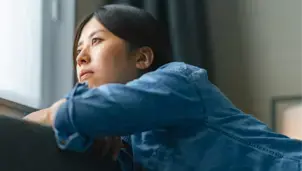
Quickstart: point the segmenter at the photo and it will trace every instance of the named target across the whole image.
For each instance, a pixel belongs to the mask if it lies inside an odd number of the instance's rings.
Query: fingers
[[[42,119],[43,116],[39,114],[39,111],[35,112],[34,112],[30,114],[29,114],[22,118],[25,120],[37,121]]]
[[[102,140],[104,141],[102,147],[100,148],[102,148],[101,152],[101,156],[103,157],[107,155],[109,152],[110,154],[111,149],[111,145],[112,141],[111,137],[106,137]]]
[[[25,120],[32,122],[40,123],[41,124],[45,124],[47,121],[47,110],[45,109],[41,110],[40,110],[27,115],[24,117],[22,118]]]
[[[111,137],[112,141],[111,144],[112,142],[111,147],[111,152],[113,160],[116,160],[119,154],[120,150],[123,146],[123,145],[122,141],[120,137]]]
[[[94,141],[92,148],[92,153],[101,158],[102,158],[107,154],[109,153],[110,149],[110,147],[108,143],[106,142],[108,141],[107,138],[102,138],[104,139],[98,139]]]
[[[120,150],[123,146],[123,145],[122,141],[120,137],[106,137],[102,139],[95,140],[93,147],[93,153],[97,154],[102,158],[106,156],[107,155],[111,155],[113,160],[116,160],[119,154]]]

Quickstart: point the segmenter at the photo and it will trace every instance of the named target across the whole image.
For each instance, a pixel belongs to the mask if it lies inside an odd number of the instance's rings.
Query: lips
[[[80,72],[80,80],[83,81],[87,80],[93,73],[93,71],[88,70],[84,70]]]

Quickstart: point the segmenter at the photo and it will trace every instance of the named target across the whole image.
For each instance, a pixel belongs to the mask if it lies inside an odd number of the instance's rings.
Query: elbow
[[[68,102],[63,103],[58,109],[56,113],[54,118],[53,125],[54,129],[60,132],[63,132],[71,134],[75,132],[77,132],[76,131],[72,123],[72,118],[70,116],[70,111],[72,111],[68,108],[72,107],[69,105],[70,101],[66,101]]]

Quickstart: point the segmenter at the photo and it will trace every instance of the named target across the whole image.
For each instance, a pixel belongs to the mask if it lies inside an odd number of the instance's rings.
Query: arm
[[[38,123],[41,124],[47,125],[51,125],[52,121],[52,115],[53,111],[56,111],[58,107],[62,104],[73,95],[73,96],[79,94],[88,90],[88,89],[86,86],[86,84],[82,84],[78,85],[74,88],[67,94],[63,98],[56,102],[51,106],[47,108],[36,111],[29,114],[22,118],[25,120]]]
[[[32,122],[36,122],[36,123],[48,125],[49,121],[48,120],[48,114],[50,109],[48,108],[44,108],[46,109],[43,109],[33,112],[29,114],[22,118],[25,120]]]
[[[175,72],[162,70],[164,71],[156,71],[145,75],[140,78],[125,85],[119,84],[109,84],[101,86],[98,88],[88,90],[79,96],[74,96],[68,99],[58,110],[54,125],[59,144],[61,144],[61,148],[68,148],[85,150],[83,146],[88,146],[91,142],[87,137],[92,139],[98,137],[118,135],[126,135],[144,131],[154,129],[181,124],[186,119],[194,119],[202,117],[191,111],[197,111],[200,107],[200,100],[196,90],[195,84],[190,79],[190,74],[186,75]]]

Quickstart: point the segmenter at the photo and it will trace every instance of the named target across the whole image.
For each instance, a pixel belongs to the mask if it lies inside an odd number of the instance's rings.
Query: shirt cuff
[[[89,147],[93,144],[93,140],[80,134],[76,129],[73,123],[72,113],[72,107],[73,107],[72,103],[73,99],[71,98],[61,105],[57,112],[55,116],[53,129],[55,134],[56,141],[59,148],[65,150],[69,150],[79,152],[83,152],[87,151]]]
[[[61,136],[59,131],[55,129],[54,131],[55,133],[56,142],[59,148],[63,150],[68,150],[78,152],[86,152],[90,148],[93,143],[93,141],[91,140],[89,140],[83,137],[77,133],[75,133],[66,137],[67,136]]]

